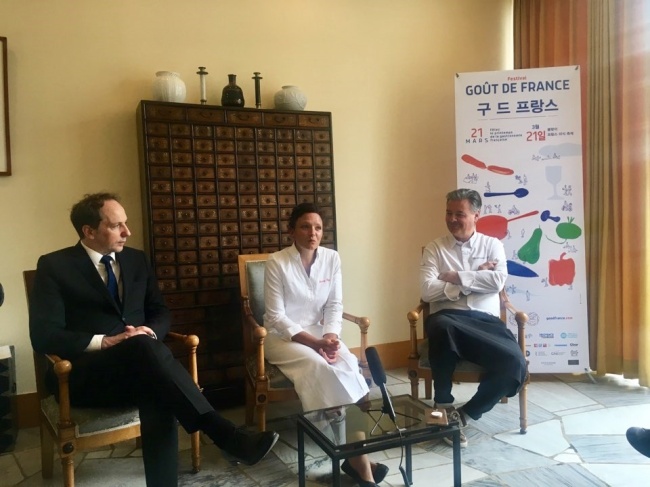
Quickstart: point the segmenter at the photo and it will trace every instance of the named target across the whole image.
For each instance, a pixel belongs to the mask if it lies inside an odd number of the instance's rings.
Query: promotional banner
[[[477,231],[501,239],[506,249],[508,273],[506,288],[513,305],[530,316],[526,332],[527,353],[530,373],[584,372],[589,370],[582,167],[580,70],[578,66],[456,74],[456,103],[457,171],[458,186],[477,190],[484,201]],[[511,315],[507,324],[516,336],[518,326]]]

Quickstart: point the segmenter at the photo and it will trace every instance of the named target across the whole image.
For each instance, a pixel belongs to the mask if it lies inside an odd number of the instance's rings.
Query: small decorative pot
[[[153,92],[154,100],[160,101],[177,102],[181,103],[185,101],[186,93],[186,88],[185,84],[180,77],[178,73],[169,71],[157,71],[153,86]]]
[[[236,74],[228,74],[229,82],[223,89],[222,91],[221,106],[238,107],[244,107],[245,102],[242,89],[236,84]]]
[[[307,102],[307,97],[297,86],[289,85],[284,85],[282,89],[275,94],[274,97],[275,108],[279,110],[304,110]]]

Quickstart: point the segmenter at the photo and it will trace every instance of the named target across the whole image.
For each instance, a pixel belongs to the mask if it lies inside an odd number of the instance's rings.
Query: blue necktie
[[[107,281],[107,287],[111,295],[119,307],[120,303],[117,280],[111,265],[112,259],[110,255],[104,255],[100,260],[101,263],[103,263],[106,269],[108,278]]]

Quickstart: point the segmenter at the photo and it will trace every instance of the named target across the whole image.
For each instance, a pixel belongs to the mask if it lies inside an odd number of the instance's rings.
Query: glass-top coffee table
[[[461,487],[460,454],[460,429],[458,423],[452,422],[445,426],[427,423],[424,412],[431,407],[421,401],[414,399],[409,395],[400,395],[392,398],[396,416],[397,427],[387,414],[382,414],[382,399],[377,399],[369,402],[307,412],[298,415],[297,423],[299,470],[299,487],[305,487],[305,433],[332,459],[333,486],[340,487],[340,461],[347,458],[397,447],[403,446],[405,455],[405,468],[402,472],[406,485],[412,485],[412,445],[418,443],[448,436],[453,436],[453,466],[454,486]]]

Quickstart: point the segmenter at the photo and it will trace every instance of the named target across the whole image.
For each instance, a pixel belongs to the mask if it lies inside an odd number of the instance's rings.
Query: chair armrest
[[[267,334],[267,330],[256,321],[251,309],[248,297],[242,296],[243,325],[246,329],[245,336],[250,337],[249,341],[245,341],[244,346],[246,354],[256,354],[257,362],[256,380],[264,380],[265,376],[265,367],[264,340]]]
[[[343,319],[351,322],[356,324],[359,328],[360,332],[360,343],[359,364],[363,370],[368,368],[368,366],[365,351],[367,347],[367,339],[368,329],[370,325],[370,319],[367,317],[360,317],[353,315],[349,313],[343,312]]]
[[[407,318],[410,324],[410,329],[409,333],[410,337],[410,350],[409,359],[419,359],[419,356],[417,344],[418,339],[417,332],[417,324],[424,309],[424,307],[429,304],[421,301],[416,308],[412,310],[407,313]]]
[[[200,341],[198,336],[192,334],[190,335],[185,335],[173,332],[168,332],[167,337],[171,340],[184,345],[188,353],[188,370],[194,382],[199,386],[198,379],[198,375],[197,356],[196,352]]]
[[[501,307],[508,312],[512,313],[514,315],[518,330],[517,339],[519,345],[525,357],[526,352],[525,333],[525,328],[529,318],[527,314],[517,309],[510,301],[504,288],[500,293]]]
[[[47,360],[53,365],[53,369],[57,378],[58,382],[59,395],[58,399],[59,407],[59,426],[63,428],[70,427],[73,425],[71,417],[69,390],[69,375],[72,370],[72,365],[70,361],[62,359],[56,355],[50,354],[45,354]]]

